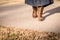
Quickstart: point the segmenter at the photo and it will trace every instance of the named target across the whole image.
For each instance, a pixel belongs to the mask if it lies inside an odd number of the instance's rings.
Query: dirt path
[[[40,22],[42,21],[38,21],[37,17],[36,19],[34,18],[32,18],[32,10],[31,6],[23,4],[24,5],[20,5],[18,4],[19,5],[7,6],[0,6],[0,25],[6,26],[10,26],[23,28],[35,30],[48,31],[56,32],[60,32],[59,29],[60,31],[60,2],[58,1],[56,2],[55,0],[55,3],[49,6],[44,9],[43,17],[45,18],[44,21]]]

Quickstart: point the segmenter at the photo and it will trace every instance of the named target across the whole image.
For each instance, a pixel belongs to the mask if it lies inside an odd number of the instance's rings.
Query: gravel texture
[[[60,33],[47,32],[43,32],[31,30],[18,28],[10,27],[8,27],[0,26],[0,40],[60,40]]]

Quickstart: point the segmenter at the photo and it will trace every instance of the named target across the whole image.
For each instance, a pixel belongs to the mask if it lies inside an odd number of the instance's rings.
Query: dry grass
[[[12,27],[8,27],[0,26],[0,40],[60,40],[60,33],[47,32],[41,32],[30,30],[17,28]]]

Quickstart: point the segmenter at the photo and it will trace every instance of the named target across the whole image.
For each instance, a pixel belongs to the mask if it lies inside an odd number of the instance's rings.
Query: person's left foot
[[[43,11],[43,7],[40,7],[39,5],[38,10],[38,20],[41,21],[43,20],[42,15]]]
[[[42,17],[38,17],[39,22],[40,21],[43,21],[43,18]]]

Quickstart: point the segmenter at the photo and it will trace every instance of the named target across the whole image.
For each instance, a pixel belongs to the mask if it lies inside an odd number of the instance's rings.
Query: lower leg
[[[38,20],[42,21],[43,17],[42,19],[42,15],[44,7],[42,7],[38,6]]]
[[[32,5],[33,11],[32,17],[33,15],[33,17],[37,17],[37,7],[33,6]]]

